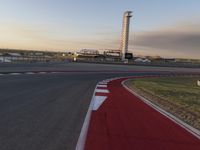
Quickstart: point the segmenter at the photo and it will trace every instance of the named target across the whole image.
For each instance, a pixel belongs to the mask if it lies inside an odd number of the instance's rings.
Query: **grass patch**
[[[162,78],[144,78],[134,79],[130,81],[129,81],[128,85],[129,87],[148,99],[149,99],[154,103],[173,114],[184,121],[198,129],[200,129],[200,87],[197,86],[197,82],[200,78],[196,77],[164,77]]]

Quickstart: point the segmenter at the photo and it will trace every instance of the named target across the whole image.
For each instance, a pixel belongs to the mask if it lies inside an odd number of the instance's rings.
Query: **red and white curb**
[[[81,131],[75,150],[84,150],[85,145],[87,136],[87,134],[90,122],[92,111],[97,111],[99,108],[107,98],[110,91],[107,89],[108,85],[109,82],[115,80],[120,79],[124,79],[121,84],[123,85],[123,87],[136,96],[149,106],[160,113],[161,114],[168,118],[175,123],[199,139],[200,139],[200,131],[196,129],[179,119],[173,115],[169,113],[164,110],[143,97],[142,97],[125,86],[124,82],[129,79],[131,78],[135,78],[154,77],[158,77],[175,76],[173,75],[146,75],[142,76],[126,77],[115,78],[104,80],[100,82],[96,85],[90,105],[82,128]]]
[[[107,86],[110,81],[118,79],[119,78],[111,78],[113,79],[108,79],[101,81],[96,85],[93,95],[88,111],[86,115],[85,121],[84,121],[83,125],[75,150],[84,150],[84,148],[86,140],[88,130],[90,121],[90,119],[92,111],[97,111],[98,109],[103,103],[107,98],[107,94],[111,93],[110,92],[107,88]]]

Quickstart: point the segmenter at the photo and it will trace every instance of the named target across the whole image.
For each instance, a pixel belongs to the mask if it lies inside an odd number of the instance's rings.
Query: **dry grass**
[[[187,123],[193,126],[198,129],[200,129],[200,87],[197,86],[197,80],[200,79],[200,78],[196,77],[166,77],[162,78],[146,78],[134,79],[127,82],[126,85],[138,93],[151,101],[162,108],[169,112],[173,114]]]

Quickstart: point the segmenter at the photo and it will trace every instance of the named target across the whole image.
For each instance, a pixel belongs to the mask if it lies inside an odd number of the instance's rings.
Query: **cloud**
[[[113,44],[107,41],[112,41],[114,33],[110,31],[106,28],[103,28],[101,33],[99,30],[97,31],[86,34],[83,33],[85,32],[74,32],[67,28],[62,28],[48,27],[48,25],[45,29],[43,26],[33,25],[14,24],[10,24],[8,25],[6,24],[0,27],[0,47],[3,48],[34,49],[43,50],[47,49],[48,50],[79,50],[85,48],[92,48],[96,49],[109,48],[113,46]]]
[[[200,58],[200,24],[192,24],[186,23],[188,24],[183,23],[185,24],[174,25],[173,27],[167,28],[163,28],[158,30],[152,31],[137,32],[134,36],[132,35],[131,34],[130,44],[130,48],[139,49],[143,50],[152,54],[158,55],[162,55],[174,57],[183,57],[196,58]]]

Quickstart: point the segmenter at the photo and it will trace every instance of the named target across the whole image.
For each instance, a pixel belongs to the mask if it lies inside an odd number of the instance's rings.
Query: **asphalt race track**
[[[0,92],[0,150],[74,150],[86,115],[95,86],[101,80],[118,76],[128,76],[150,74],[158,74],[154,71],[200,72],[200,69],[170,68],[142,67],[130,66],[90,64],[69,63],[67,64],[26,64],[14,65],[6,64],[0,65]],[[36,74],[26,74],[23,72],[33,72]],[[8,73],[21,73],[19,74],[6,74]],[[45,73],[39,73],[39,71],[45,71]],[[152,71],[147,73],[145,70]]]

